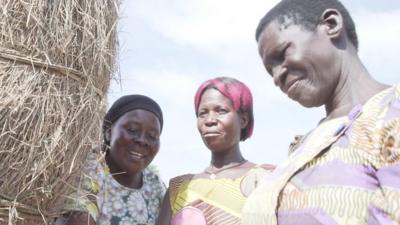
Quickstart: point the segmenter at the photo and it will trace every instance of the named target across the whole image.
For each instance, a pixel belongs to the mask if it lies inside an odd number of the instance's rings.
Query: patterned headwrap
[[[226,97],[231,100],[234,109],[238,112],[243,113],[247,113],[249,117],[249,121],[246,127],[242,129],[241,134],[240,140],[243,141],[250,137],[252,134],[254,125],[253,106],[253,101],[251,92],[249,88],[243,83],[233,78],[227,77],[219,77],[212,79],[208,80],[201,84],[197,91],[195,95],[195,108],[196,116],[198,116],[198,109],[202,95],[207,89],[212,88],[217,90]]]

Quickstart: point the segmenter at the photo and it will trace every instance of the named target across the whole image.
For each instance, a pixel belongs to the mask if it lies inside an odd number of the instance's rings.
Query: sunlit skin
[[[317,107],[322,105],[327,101],[334,91],[335,87],[338,83],[339,74],[335,72],[339,66],[338,63],[332,60],[335,53],[331,48],[324,47],[330,42],[329,38],[323,34],[323,29],[318,29],[314,32],[304,31],[300,26],[292,25],[286,28],[282,28],[278,23],[274,22],[268,26],[260,36],[259,47],[259,51],[264,64],[268,72],[272,77],[275,84],[290,98],[307,107]]]
[[[121,185],[133,188],[140,188],[142,184],[142,172],[151,162],[159,151],[160,123],[156,116],[152,113],[145,110],[137,109],[126,113],[115,122],[107,132],[107,137],[110,141],[110,149],[108,154],[106,157],[106,161],[115,180],[117,180]]]
[[[151,112],[140,109],[136,109],[126,113],[113,123],[111,127],[106,132],[106,138],[110,144],[110,149],[106,156],[106,162],[114,179],[123,186],[137,189],[141,187],[143,183],[142,171],[149,165],[159,151],[160,143],[159,139],[161,131],[160,120]],[[96,223],[92,217],[86,212],[72,212],[66,216],[67,220],[64,225],[95,225]]]
[[[106,132],[106,138],[110,144],[110,149],[106,156],[106,162],[114,179],[119,183],[124,186],[137,189],[141,187],[143,183],[142,171],[149,165],[159,151],[160,143],[159,139],[161,131],[160,122],[156,116],[151,112],[140,109],[136,109],[126,113],[117,120]],[[63,225],[95,225],[96,223],[92,217],[86,212],[73,212],[66,216],[68,221]]]
[[[219,178],[230,178],[232,179],[241,176],[254,167],[255,164],[251,162],[245,162],[240,150],[240,146],[239,146],[241,130],[246,127],[249,120],[247,113],[239,113],[234,109],[231,101],[217,90],[212,88],[209,89],[205,90],[201,97],[200,103],[197,112],[197,128],[204,143],[211,152],[211,165],[209,168],[219,169],[236,163],[243,162],[240,166],[225,170],[218,174]],[[169,193],[167,190],[156,225],[170,225],[171,218],[172,214],[169,199]],[[210,179],[209,174],[202,172],[194,176],[194,179]]]
[[[228,161],[243,160],[243,158],[240,153],[239,143],[241,130],[246,126],[245,122],[243,118],[239,113],[235,111],[230,100],[223,95],[216,89],[208,89],[202,95],[197,114],[197,127],[204,143],[212,152],[212,165],[220,166],[230,162]]]
[[[314,31],[305,30],[299,25],[295,25],[289,20],[282,25],[275,21],[266,26],[260,36],[258,43],[259,54],[267,71],[272,77],[275,84],[290,98],[298,102],[305,107],[316,107],[324,105],[326,112],[326,120],[346,115],[356,104],[365,103],[370,97],[389,86],[380,83],[373,79],[360,60],[354,47],[347,37],[344,27],[341,14],[336,9],[328,9],[321,15],[322,21]]]

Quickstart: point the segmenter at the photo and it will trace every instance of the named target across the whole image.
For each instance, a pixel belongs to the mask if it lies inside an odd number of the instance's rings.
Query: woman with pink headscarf
[[[198,130],[204,143],[211,153],[211,161],[209,166],[202,172],[198,174],[188,174],[176,177],[170,180],[169,188],[163,202],[157,225],[197,225],[240,224],[241,210],[247,197],[252,191],[274,167],[270,165],[257,165],[245,159],[241,152],[239,143],[249,138],[252,134],[254,125],[252,95],[248,87],[243,83],[235,79],[226,77],[220,77],[203,82],[197,91],[194,99]]]

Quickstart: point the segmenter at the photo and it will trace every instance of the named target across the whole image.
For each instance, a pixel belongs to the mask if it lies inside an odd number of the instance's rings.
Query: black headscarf
[[[162,111],[159,105],[152,99],[146,96],[140,95],[127,95],[122,97],[115,101],[107,112],[104,118],[103,125],[103,130],[104,142],[107,146],[109,144],[105,137],[106,130],[111,127],[113,123],[117,121],[121,116],[130,111],[137,109],[142,109],[151,112],[159,119],[161,131],[163,126],[163,118]]]

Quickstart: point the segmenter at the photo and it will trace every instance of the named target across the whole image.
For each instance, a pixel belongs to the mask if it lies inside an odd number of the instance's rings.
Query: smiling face
[[[318,25],[315,31],[306,31],[299,25],[292,25],[284,26],[275,21],[270,23],[261,34],[258,44],[260,55],[268,72],[273,78],[275,85],[279,87],[288,97],[298,102],[306,107],[317,107],[327,103],[333,94],[338,82],[339,75],[338,70],[339,61],[335,55],[334,49],[331,40],[327,34],[324,26]]]
[[[158,152],[160,144],[159,138],[160,136],[160,123],[157,117],[152,113],[148,111],[140,109],[136,109],[126,113],[117,120],[111,127],[111,129],[107,130],[107,138],[110,142],[109,160],[112,164],[111,166],[122,172],[127,172],[127,174],[135,174],[142,171],[150,164]]]
[[[234,110],[231,101],[217,90],[212,88],[205,90],[201,98],[197,113],[197,126],[203,141],[208,148],[213,152],[220,152],[229,151],[239,146],[241,130],[247,125],[248,120],[246,117]]]

